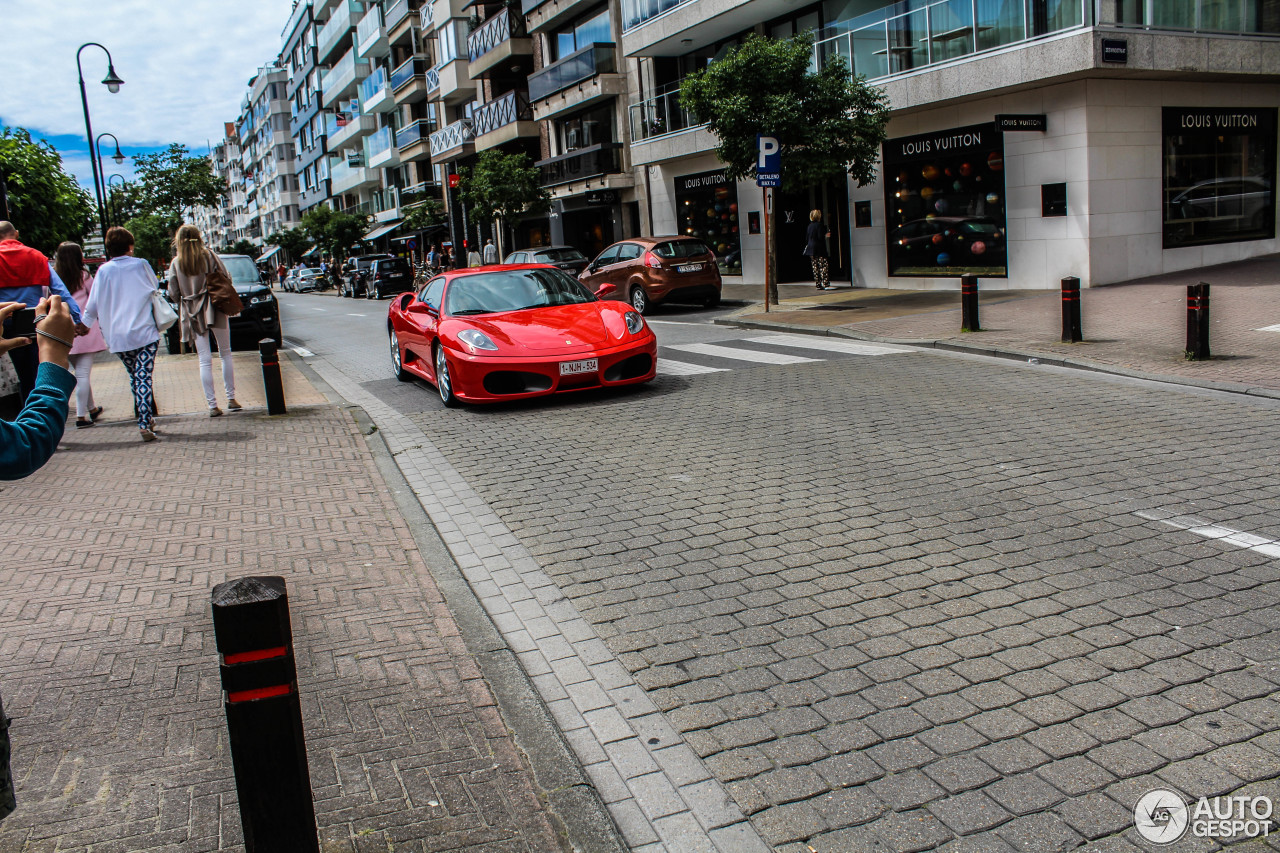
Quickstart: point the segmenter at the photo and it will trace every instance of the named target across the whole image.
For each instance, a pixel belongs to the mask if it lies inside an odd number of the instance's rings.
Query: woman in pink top
[[[76,388],[77,428],[91,427],[103,411],[103,407],[95,405],[90,382],[90,376],[94,355],[107,349],[105,341],[96,321],[87,334],[75,338],[69,356],[77,381]],[[93,281],[84,264],[82,250],[79,244],[64,241],[57,249],[54,266],[58,276],[73,293],[73,297],[79,305],[87,305]]]

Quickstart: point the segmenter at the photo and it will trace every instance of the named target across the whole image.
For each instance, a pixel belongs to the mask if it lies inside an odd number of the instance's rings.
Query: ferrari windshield
[[[495,313],[545,307],[578,304],[595,301],[595,297],[577,281],[560,270],[550,268],[491,272],[460,276],[451,281],[445,296],[445,313],[456,316]]]

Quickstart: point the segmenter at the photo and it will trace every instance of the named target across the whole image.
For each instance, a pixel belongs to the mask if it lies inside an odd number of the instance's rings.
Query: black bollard
[[[1186,356],[1188,360],[1207,360],[1211,358],[1209,340],[1210,298],[1210,284],[1203,282],[1193,285],[1188,285],[1187,310],[1187,337]]]
[[[976,332],[980,331],[978,304],[978,280],[976,276],[965,274],[961,278],[962,312],[962,332]]]
[[[2,701],[0,701],[0,821],[16,809],[16,802],[10,760],[10,742],[8,731],[10,720],[5,716]]]
[[[1082,329],[1080,295],[1080,281],[1078,277],[1065,277],[1061,281],[1062,315],[1062,343],[1078,343],[1082,341]]]
[[[320,853],[306,754],[285,583],[281,576],[248,577],[215,585],[212,594],[212,609],[231,752],[247,853]]]
[[[279,363],[278,347],[273,339],[262,339],[259,344],[265,391],[269,415],[278,415],[287,413]]]

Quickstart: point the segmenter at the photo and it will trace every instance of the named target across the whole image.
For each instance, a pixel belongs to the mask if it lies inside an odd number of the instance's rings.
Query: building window
[[[582,18],[561,28],[550,34],[549,42],[552,62],[557,61],[579,50],[596,43],[612,43],[612,38],[608,8],[599,11],[586,18]]]
[[[1007,263],[1003,139],[993,123],[952,129],[888,140],[883,144],[883,171],[888,269],[889,276],[932,277],[955,277],[966,274],[988,277],[1007,277]]]
[[[612,105],[605,105],[554,123],[560,153],[565,153],[614,140],[613,122],[614,110]]]
[[[1268,239],[1274,238],[1276,201],[1274,192],[1277,132],[1277,111],[1273,108],[1206,108],[1170,107],[1163,108],[1163,248]]]

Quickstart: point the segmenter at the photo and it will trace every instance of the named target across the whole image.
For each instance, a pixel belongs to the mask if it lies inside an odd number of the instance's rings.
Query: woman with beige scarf
[[[174,259],[169,268],[168,292],[172,301],[178,305],[182,341],[194,343],[198,355],[201,378],[211,417],[221,416],[224,412],[218,407],[214,389],[209,333],[212,332],[217,342],[228,409],[235,411],[243,408],[235,399],[233,362],[231,356],[229,318],[214,306],[206,285],[206,273],[216,266],[226,272],[221,260],[205,247],[200,231],[194,225],[183,225],[177,231],[173,239]]]

